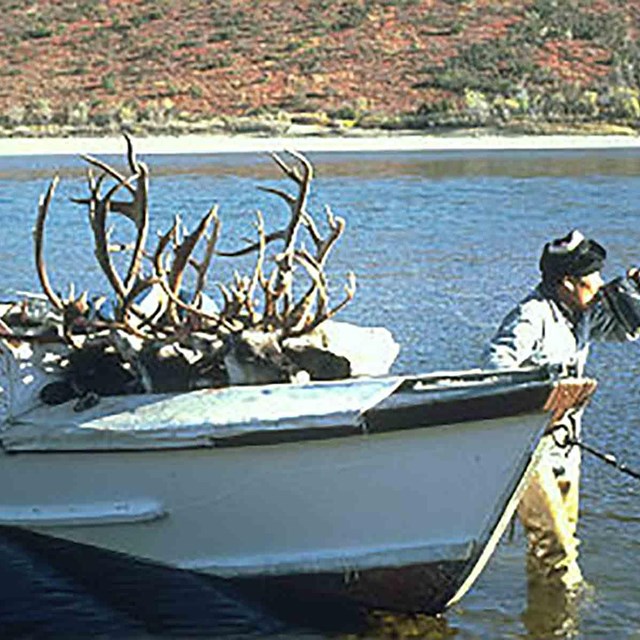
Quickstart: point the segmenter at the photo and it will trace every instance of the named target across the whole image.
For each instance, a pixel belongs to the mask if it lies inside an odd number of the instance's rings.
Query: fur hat
[[[547,282],[557,282],[566,276],[582,277],[602,269],[606,255],[606,250],[596,241],[588,239],[578,230],[573,230],[567,236],[552,241],[545,244],[540,260],[540,268],[543,280]]]

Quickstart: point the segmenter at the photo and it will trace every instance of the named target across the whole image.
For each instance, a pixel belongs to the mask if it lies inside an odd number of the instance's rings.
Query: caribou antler
[[[226,319],[237,319],[245,327],[255,327],[264,323],[266,313],[260,314],[255,308],[255,293],[259,284],[265,293],[265,311],[268,305],[266,293],[267,289],[267,281],[263,272],[263,266],[265,257],[266,239],[264,228],[264,221],[261,212],[257,211],[256,216],[257,220],[256,225],[259,239],[257,243],[259,250],[258,256],[252,275],[243,277],[235,271],[233,285],[229,288],[221,283],[217,283],[225,302],[221,316]]]
[[[278,269],[278,278],[276,284],[277,290],[282,290],[283,300],[283,312],[286,316],[291,306],[293,293],[292,288],[292,275],[294,260],[296,237],[305,212],[305,207],[313,172],[310,162],[302,155],[293,151],[286,152],[299,162],[302,172],[292,166],[287,165],[277,154],[273,153],[272,157],[285,174],[298,185],[298,195],[294,197],[289,195],[286,199],[290,205],[292,214],[290,222],[285,232],[283,252],[277,257]]]
[[[219,237],[221,225],[217,212],[219,207],[215,206],[212,211],[213,219],[213,228],[212,233],[208,234],[205,248],[204,255],[200,263],[191,261],[196,271],[197,275],[194,294],[192,300],[192,304],[196,302],[201,297],[206,281],[208,270],[215,251],[215,247]]]
[[[290,165],[274,152],[271,157],[287,177],[297,185],[298,191],[296,195],[275,187],[259,186],[260,190],[273,194],[284,200],[291,212],[290,221],[285,228],[265,235],[258,241],[237,250],[225,252],[216,252],[219,256],[234,257],[248,254],[254,251],[264,251],[265,246],[277,240],[283,240],[283,250],[275,256],[276,268],[268,280],[262,276],[259,280],[264,293],[264,310],[262,325],[269,330],[278,329],[285,335],[297,335],[308,331],[336,313],[337,309],[329,310],[326,278],[323,273],[328,254],[344,231],[345,223],[343,219],[334,216],[330,208],[326,206],[326,215],[329,233],[324,239],[306,207],[313,171],[311,164],[303,155],[293,151],[286,151],[296,161],[298,166]],[[298,263],[306,270],[311,282],[303,296],[294,304],[292,287],[294,263]],[[298,234],[302,227],[307,231],[315,248],[315,255],[297,247]],[[341,308],[353,297],[352,286],[347,286],[347,299],[337,308]],[[237,305],[237,293],[232,296]],[[312,311],[315,302],[317,310]]]
[[[210,314],[195,306],[186,302],[179,297],[179,288],[172,287],[170,274],[165,265],[165,252],[170,242],[176,238],[180,224],[179,218],[177,216],[170,230],[160,237],[152,260],[156,279],[169,299],[171,304],[185,311],[189,314],[211,323],[214,327],[223,326],[230,330],[236,330],[237,326],[230,320],[224,317],[224,314]],[[199,235],[202,236],[206,230],[206,226],[216,217],[216,210],[214,206],[203,219],[198,227],[204,227]],[[176,313],[169,316],[175,326],[180,321]],[[184,250],[183,257],[185,264],[193,248],[192,246],[188,253]],[[207,249],[213,251],[210,247],[212,241],[210,237],[207,243]],[[178,247],[182,247],[189,236]],[[196,234],[197,230],[191,235]]]
[[[326,209],[327,222],[330,230],[329,235],[324,239],[317,233],[313,236],[316,247],[316,253],[314,257],[305,250],[296,252],[296,258],[305,268],[311,279],[311,284],[306,292],[291,312],[289,321],[286,326],[291,335],[310,331],[323,320],[335,315],[336,311],[327,312],[328,298],[326,279],[324,272],[324,267],[330,251],[344,231],[345,225],[344,219],[334,216],[328,205]],[[311,321],[310,314],[315,301],[316,309],[315,318]]]
[[[136,242],[124,283],[126,289],[130,289],[138,278],[148,232],[149,222],[148,197],[149,170],[145,164],[137,161],[131,139],[125,132],[124,136],[127,143],[127,155],[130,169],[133,175],[137,175],[136,186],[132,202],[125,202],[113,203],[112,211],[123,214],[133,221],[137,230]]]
[[[77,298],[72,284],[68,298],[63,300],[56,294],[50,284],[44,260],[44,228],[47,215],[59,179],[56,175],[51,182],[45,194],[39,198],[38,213],[34,230],[34,250],[37,274],[43,291],[54,307],[62,313],[63,326],[62,326],[64,338],[73,348],[78,347],[71,336],[71,326],[88,311],[88,293],[83,291]]]
[[[274,153],[272,159],[295,186],[291,191],[273,187],[259,187],[284,201],[291,212],[287,225],[271,234],[266,232],[262,213],[256,212],[257,240],[238,250],[225,252],[216,250],[221,227],[217,206],[212,206],[189,233],[177,217],[170,230],[160,235],[152,255],[146,249],[149,221],[149,170],[135,155],[131,138],[126,134],[128,175],[91,156],[82,156],[88,164],[88,196],[73,201],[87,206],[93,235],[95,256],[116,298],[115,316],[103,317],[89,301],[86,292],[77,297],[72,291],[66,300],[54,292],[49,281],[44,260],[44,226],[58,179],[54,179],[40,200],[34,233],[36,266],[43,291],[54,307],[62,312],[64,336],[73,344],[70,329],[80,323],[88,338],[104,339],[104,332],[125,332],[136,338],[132,344],[153,344],[191,339],[196,331],[219,343],[230,333],[238,334],[247,329],[273,333],[276,341],[310,332],[324,321],[332,317],[352,299],[355,291],[355,276],[349,274],[344,297],[338,304],[330,306],[328,281],[325,271],[327,256],[344,231],[345,221],[326,209],[327,233],[323,236],[306,207],[314,169],[304,155],[286,150],[287,159]],[[204,291],[213,256],[242,256],[256,251],[257,257],[251,276],[237,273],[228,285],[217,283],[224,302],[222,311],[205,311]],[[111,243],[110,213],[129,219],[135,225],[135,240],[129,245]],[[125,276],[118,272],[110,254],[115,250],[132,252]],[[195,270],[195,290],[189,297],[185,296],[184,284],[189,266]],[[300,292],[294,288],[294,270],[307,278],[308,286]],[[150,307],[137,301],[151,288],[156,304]],[[267,249],[277,242],[282,244],[271,254],[270,273],[265,273]],[[143,258],[151,262],[151,271],[143,272]],[[304,246],[303,239],[311,241],[310,250]],[[138,356],[129,354],[128,358],[135,360]]]
[[[129,187],[131,182],[137,179],[138,175],[133,175],[114,185],[103,198],[99,192],[103,177],[102,175],[96,182],[90,172],[88,178],[91,195],[87,200],[73,200],[79,203],[85,203],[89,205],[89,218],[94,237],[95,244],[94,251],[99,264],[102,270],[120,302],[125,299],[127,292],[125,285],[115,269],[111,260],[106,225],[108,215],[111,211],[113,197],[119,189]]]
[[[189,262],[195,248],[198,243],[207,231],[212,222],[217,219],[217,207],[213,206],[209,211],[201,220],[192,233],[186,235],[182,241],[178,244],[174,250],[174,260],[168,275],[168,284],[173,294],[170,298],[178,297],[180,291],[185,269]],[[172,303],[169,308],[169,314],[176,323],[177,319],[175,313],[175,308]],[[207,252],[212,252],[212,248]]]
[[[140,277],[140,273],[149,226],[148,198],[148,182],[149,174],[147,166],[136,159],[131,138],[125,134],[127,145],[127,157],[131,174],[127,178],[107,163],[88,155],[80,156],[92,167],[98,168],[101,172],[96,181],[90,167],[88,174],[89,197],[80,199],[71,199],[76,203],[88,205],[90,225],[93,231],[96,257],[101,268],[117,297],[120,307],[116,314],[126,325],[129,310],[138,313],[132,300],[152,284],[148,279]],[[136,237],[130,262],[124,280],[117,272],[110,258],[110,246],[106,224],[110,212],[122,215],[133,222],[136,228]],[[103,181],[109,177],[116,182],[104,196],[100,195]],[[126,189],[133,197],[131,201],[113,199],[120,189]]]
[[[46,296],[56,309],[63,310],[64,304],[60,297],[52,290],[46,269],[43,253],[44,241],[44,227],[50,204],[57,185],[59,181],[59,177],[55,176],[51,182],[45,194],[40,196],[38,207],[38,213],[34,230],[33,230],[36,269],[42,289]]]

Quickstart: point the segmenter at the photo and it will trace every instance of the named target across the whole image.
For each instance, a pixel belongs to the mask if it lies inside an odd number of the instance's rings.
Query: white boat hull
[[[483,565],[517,504],[517,498],[550,415],[540,406],[526,413],[475,420],[467,419],[423,426],[397,425],[385,430],[377,429],[385,413],[374,416],[364,433],[316,438],[313,432],[291,441],[232,443],[227,446],[170,449],[42,451],[20,451],[2,456],[0,467],[0,524],[25,527],[40,533],[120,552],[179,568],[206,572],[248,583],[315,589],[370,605],[405,610],[440,611],[465,592]],[[391,407],[386,413],[401,419],[402,412]]]

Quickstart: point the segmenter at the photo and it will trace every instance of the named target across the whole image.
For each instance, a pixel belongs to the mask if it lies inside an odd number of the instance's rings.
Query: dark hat
[[[573,230],[565,237],[548,242],[544,247],[540,261],[540,269],[544,280],[548,282],[556,282],[567,276],[581,277],[602,269],[606,255],[606,250],[598,242],[586,238],[577,230]]]

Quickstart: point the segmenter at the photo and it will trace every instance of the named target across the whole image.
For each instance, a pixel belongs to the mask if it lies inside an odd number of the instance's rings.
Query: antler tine
[[[115,169],[103,161],[88,154],[81,154],[80,157],[90,164],[98,168],[119,182],[124,183],[127,179]],[[128,189],[133,196],[135,190],[129,184]]]
[[[256,211],[256,216],[257,220],[256,224],[259,238],[259,251],[255,266],[247,292],[247,300],[248,310],[252,317],[252,322],[254,322],[253,297],[258,284],[264,285],[265,278],[263,272],[263,267],[266,249],[266,239],[264,227],[264,219],[260,211]]]
[[[165,234],[161,234],[158,240],[158,244],[152,258],[152,262],[156,276],[160,277],[165,274],[166,271],[162,263],[163,255],[165,250],[175,233],[179,224],[179,220],[178,216],[175,216],[173,225]]]
[[[300,178],[299,174],[291,167],[275,152],[271,152],[269,155],[274,161],[288,177],[297,182]]]
[[[317,250],[317,258],[322,266],[325,262],[330,251],[342,234],[346,225],[344,218],[334,216],[329,206],[326,206],[326,213],[330,230],[328,237],[320,243],[316,244]]]
[[[215,283],[223,298],[224,302],[223,308],[220,315],[224,318],[235,315],[236,311],[234,307],[234,303],[235,299],[233,295],[227,286],[220,282]]]
[[[244,279],[237,270],[235,270],[233,276],[234,284],[237,291],[242,291],[244,287],[243,285]]]
[[[256,322],[256,316],[250,296],[250,290],[252,283],[252,279],[247,276],[241,276],[236,273],[234,278],[235,282],[230,291],[232,297],[231,304],[227,310],[227,314],[233,322],[235,321],[244,327],[250,326],[254,326]]]
[[[33,233],[34,237],[34,248],[36,267],[41,286],[47,297],[58,310],[64,309],[64,304],[57,294],[53,291],[47,274],[43,256],[44,234],[44,227],[46,218],[55,189],[59,181],[59,177],[55,176],[49,185],[46,194],[41,196],[38,205],[38,213],[35,226]]]
[[[92,197],[90,219],[91,226],[94,234],[95,248],[95,254],[99,264],[121,303],[126,298],[126,290],[123,282],[113,266],[109,253],[109,242],[107,237],[106,224],[106,220],[110,210],[112,198],[119,189],[128,187],[130,182],[137,178],[133,175],[112,186],[108,193],[100,200],[95,193]]]
[[[124,132],[123,131],[123,135],[126,141],[127,147],[127,157],[130,169],[134,173],[139,172],[139,165],[137,161],[132,140],[128,133]]]
[[[308,316],[315,300],[317,299],[317,306],[316,315],[325,312],[328,303],[327,284],[326,277],[319,262],[305,250],[298,250],[295,255],[296,259],[306,270],[312,282],[306,292],[293,309],[290,314],[286,326],[287,335],[292,335],[296,333],[296,326],[298,333],[303,333],[308,324]]]
[[[292,149],[286,149],[285,152],[289,155],[294,158],[302,165],[303,169],[303,175],[302,179],[305,179],[305,175],[306,176],[312,177],[313,173],[313,169],[312,165],[308,159],[302,154]],[[296,174],[295,170],[293,170]]]
[[[263,280],[261,283],[264,295],[264,309],[262,321],[262,329],[269,330],[277,326],[281,318],[277,308],[277,302],[282,292],[277,286],[276,281],[278,277],[278,272],[275,268],[267,281]]]
[[[311,332],[323,322],[333,317],[353,299],[356,291],[356,278],[353,272],[347,273],[347,283],[344,288],[345,296],[336,306],[328,310],[320,311],[320,308],[318,308],[316,315],[312,321],[299,329],[295,331],[290,331],[289,336],[294,337]]]
[[[171,239],[175,235],[177,226],[180,223],[176,217],[172,226],[166,233],[159,235],[157,246],[151,259],[154,271],[155,281],[162,286],[163,291],[167,291],[162,279],[166,279],[166,270],[163,264],[163,254]],[[153,317],[145,319],[142,324],[145,325],[149,324],[154,328],[153,323],[160,310],[159,308],[153,315]],[[133,286],[132,290],[136,288]]]
[[[258,241],[238,250],[232,251],[216,251],[215,254],[221,257],[237,257],[246,255],[260,249],[260,242]],[[269,244],[274,241],[284,239],[286,233],[286,229],[282,229],[275,232],[265,235],[265,244]]]
[[[174,254],[174,261],[170,273],[169,280],[174,290],[179,289],[180,283],[183,277],[183,273],[196,246],[207,230],[212,221],[217,218],[217,207],[213,206],[202,218],[192,233],[186,235],[175,249]]]
[[[109,242],[106,233],[105,222],[109,212],[110,205],[108,200],[102,202],[98,202],[92,224],[95,246],[94,250],[98,262],[109,283],[113,289],[119,301],[121,301],[125,298],[126,294],[123,284],[112,263],[109,251]]]
[[[278,289],[282,289],[283,297],[283,312],[286,317],[291,307],[292,299],[292,275],[296,236],[305,214],[305,205],[313,172],[311,165],[302,155],[295,152],[286,152],[300,162],[302,169],[302,174],[290,167],[275,153],[270,155],[287,176],[297,183],[299,191],[294,203],[287,199],[291,204],[292,218],[285,232],[284,245],[281,257],[277,262],[278,268]]]
[[[303,169],[303,174],[301,175],[296,168],[287,164],[279,155],[274,152],[270,154],[272,158],[289,178],[299,183],[307,179],[307,176],[311,176],[313,172],[313,169],[311,164],[303,154],[291,149],[285,149],[285,153],[289,155],[299,162]]]
[[[142,333],[141,330],[147,326],[151,327],[152,331],[157,334],[158,332],[156,327],[154,327],[153,322],[162,308],[160,304],[154,313],[149,316],[142,313],[140,309],[134,307],[134,301],[138,296],[158,282],[157,277],[150,277],[143,280],[137,280],[127,293],[121,305],[120,314],[125,325],[130,326],[127,321],[128,313],[130,309],[141,321],[140,325],[136,329],[137,333]]]
[[[174,254],[176,249],[183,243],[184,237],[187,233],[187,228],[180,214],[176,214],[176,220],[179,222],[176,228],[176,232],[173,239]]]
[[[356,277],[354,272],[347,272],[347,282],[344,287],[345,297],[340,303],[327,312],[326,317],[321,317],[315,325],[316,326],[321,322],[332,317],[352,300],[356,291]]]
[[[285,150],[286,153],[298,161],[303,169],[302,174],[294,167],[287,164],[278,154],[274,152],[270,154],[271,158],[275,161],[288,178],[302,186],[313,178],[313,167],[307,158],[302,154],[293,150]]]
[[[196,246],[218,213],[216,207],[212,207],[203,217],[195,229],[191,234],[187,234],[174,252],[174,260],[169,273],[168,280],[168,284],[175,297],[179,297],[179,293],[184,275],[184,271]],[[178,321],[174,305],[170,304],[168,311],[174,322]]]
[[[308,229],[313,241],[317,246],[321,241],[321,237],[313,220],[307,211],[303,209],[302,214],[302,224]],[[285,201],[292,209],[296,206],[297,200],[294,196],[282,190],[276,188],[263,186],[258,186],[258,189],[267,193],[273,194],[285,200]],[[287,229],[284,229],[281,233],[284,235]]]
[[[91,205],[93,200],[94,199],[98,199],[99,193],[103,182],[106,177],[106,173],[101,173],[96,180],[96,179],[90,167],[87,170],[87,182],[90,196],[86,198],[81,198],[71,197],[70,201],[76,204],[80,204]]]
[[[285,200],[289,205],[293,206],[296,202],[296,198],[290,194],[282,190],[272,187],[260,185],[256,188],[264,192],[273,194],[278,196]]]
[[[218,216],[218,205],[212,206],[213,223],[214,227],[212,232],[207,239],[204,256],[201,263],[197,264],[196,268],[197,276],[194,295],[192,299],[192,304],[196,302],[205,287],[208,270],[215,252],[215,246],[219,237],[221,222]]]
[[[147,238],[149,224],[148,193],[149,172],[147,166],[143,163],[137,163],[136,184],[133,201],[129,203],[114,203],[114,209],[133,220],[137,230],[136,242],[124,283],[126,289],[131,288],[139,274]]]
[[[242,276],[236,271],[234,274],[234,281],[233,285],[230,289],[219,284],[225,298],[225,307],[223,311],[223,315],[239,322],[245,326],[249,325],[254,326],[257,318],[253,306],[253,295],[255,271],[254,272],[254,277]]]

